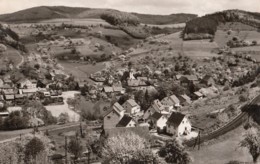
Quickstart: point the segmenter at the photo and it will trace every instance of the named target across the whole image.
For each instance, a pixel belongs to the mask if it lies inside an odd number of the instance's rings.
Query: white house
[[[180,100],[174,95],[166,97],[165,98],[161,100],[161,103],[165,106],[169,107],[169,110],[171,110],[175,107],[179,107],[180,105]]]
[[[135,120],[130,116],[125,114],[121,120],[120,120],[116,126],[117,127],[136,127],[137,124]]]
[[[103,127],[104,129],[115,128],[119,121],[123,118],[124,114],[124,110],[122,106],[118,103],[116,102],[113,106],[103,117]]]
[[[140,113],[140,109],[141,110],[139,105],[134,101],[136,100],[130,99],[128,100],[122,105],[124,109],[125,109],[127,113],[134,114],[138,113],[139,111]]]
[[[152,128],[156,128],[158,132],[162,132],[162,131],[166,130],[167,115],[162,114],[157,112],[155,112],[155,113],[151,115],[150,122],[152,124]]]
[[[174,136],[178,137],[185,135],[188,135],[191,131],[191,124],[187,117],[183,114],[177,112],[173,112],[166,123],[166,132],[169,134],[176,135]]]
[[[17,84],[19,84],[19,88],[32,89],[37,87],[37,81],[35,80],[22,79],[18,81]]]

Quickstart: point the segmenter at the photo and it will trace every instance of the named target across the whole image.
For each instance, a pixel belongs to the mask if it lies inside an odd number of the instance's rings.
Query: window
[[[108,116],[107,115],[107,119],[110,119],[112,117]]]

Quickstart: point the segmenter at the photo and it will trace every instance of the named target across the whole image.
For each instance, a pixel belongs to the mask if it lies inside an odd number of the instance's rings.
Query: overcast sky
[[[111,8],[131,12],[158,14],[184,13],[192,13],[202,15],[213,12],[218,11],[229,9],[240,9],[249,11],[260,12],[260,0],[0,0],[0,14],[9,13],[32,7],[39,6],[58,6],[56,5],[69,6],[87,7],[98,8]]]

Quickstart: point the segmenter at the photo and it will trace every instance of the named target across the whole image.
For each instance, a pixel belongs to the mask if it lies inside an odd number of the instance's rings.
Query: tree
[[[170,163],[183,164],[188,164],[192,162],[192,160],[189,154],[185,149],[184,146],[179,142],[181,141],[174,139],[176,140],[168,141],[166,144],[166,145],[159,150],[159,156],[164,158],[166,162]]]
[[[69,122],[69,117],[68,113],[61,113],[58,118],[58,122],[65,123]]]
[[[36,164],[36,159],[37,155],[45,149],[44,144],[39,138],[35,137],[29,141],[25,146],[25,159],[24,157],[25,163],[34,163]]]
[[[79,158],[81,155],[83,151],[83,147],[80,140],[76,137],[75,137],[71,139],[68,145],[68,151],[74,155],[74,158],[75,160]]]
[[[244,136],[244,139],[240,142],[239,146],[242,147],[243,147],[247,148],[253,159],[253,162],[256,163],[258,162],[258,159],[260,155],[260,135],[259,131],[258,131],[254,128],[250,129]]]
[[[156,157],[151,150],[148,143],[146,145],[146,139],[143,138],[136,134],[132,132],[124,132],[126,133],[121,133],[107,139],[104,143],[102,150],[102,155],[106,162],[107,163],[128,163],[133,164],[148,163],[152,161],[156,163],[157,158]]]

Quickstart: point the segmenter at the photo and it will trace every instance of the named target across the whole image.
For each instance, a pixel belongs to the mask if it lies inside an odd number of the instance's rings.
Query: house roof
[[[16,94],[15,97],[16,99],[20,98],[24,98],[26,96],[22,94]]]
[[[152,120],[153,119],[158,120],[162,117],[162,114],[158,112],[155,112],[155,113],[151,115]]]
[[[22,89],[22,92],[25,93],[34,93],[38,91],[38,89],[36,88],[33,88],[29,89]]]
[[[198,92],[194,92],[195,95],[199,97],[202,97],[204,95],[202,93]]]
[[[111,87],[104,87],[104,91],[108,93],[109,93],[113,92],[113,88]]]
[[[197,81],[198,79],[199,78],[195,75],[176,75],[176,79],[178,80],[182,78],[186,78],[187,79],[190,81]]]
[[[180,102],[180,101],[175,95],[171,95],[170,98],[175,104],[181,103]]]
[[[185,94],[180,96],[188,102],[190,102],[191,98],[189,97]]]
[[[13,107],[8,107],[7,110],[9,113],[16,111],[21,111],[22,109],[23,108],[19,106],[15,106]]]
[[[169,118],[167,122],[167,124],[174,125],[176,127],[178,127],[184,118],[186,116],[184,114],[177,112],[173,112]]]
[[[158,99],[157,99],[155,100],[154,100],[151,106],[151,107],[155,109],[155,111],[159,112],[165,109],[164,108],[164,107]]]
[[[6,95],[14,95],[14,90],[12,89],[6,89],[8,90],[3,90],[3,93]]]
[[[128,86],[135,87],[139,86],[139,80],[131,79],[127,80],[127,82]]]
[[[120,120],[116,126],[119,127],[125,127],[134,119],[132,117],[128,115],[124,115],[122,119]]]
[[[186,75],[187,79],[190,81],[197,81],[198,79],[196,75]]]
[[[5,95],[5,99],[8,100],[14,100],[14,95]]]
[[[116,92],[121,92],[123,90],[122,86],[113,86],[113,91]]]
[[[113,110],[114,109],[119,113],[125,110],[124,109],[117,101],[113,106]]]
[[[128,104],[132,106],[130,107],[140,106],[134,101],[136,100],[130,99],[128,100],[124,103],[128,103]]]

